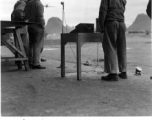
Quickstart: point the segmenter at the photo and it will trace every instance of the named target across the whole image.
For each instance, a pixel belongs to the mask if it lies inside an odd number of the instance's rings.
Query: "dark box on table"
[[[81,23],[77,25],[74,30],[69,33],[93,33],[94,31],[94,24],[86,23]]]

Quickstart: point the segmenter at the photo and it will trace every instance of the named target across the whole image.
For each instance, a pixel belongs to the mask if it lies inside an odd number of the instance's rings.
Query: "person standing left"
[[[28,3],[26,6],[24,12],[25,10],[25,18],[30,22],[34,22],[38,24],[33,24],[28,26],[29,40],[29,60],[31,68],[36,69],[44,69],[47,67],[41,66],[41,56],[40,58],[43,49],[44,43],[45,26],[44,13],[44,7],[40,0],[33,0],[29,2]]]
[[[29,0],[19,0],[15,3],[13,11],[11,14],[11,21],[25,21],[25,17],[24,10],[26,5]],[[27,29],[27,26],[23,26],[21,30],[22,30],[26,33],[22,34],[21,35],[22,39],[26,55],[29,56],[29,49],[28,51],[29,47],[29,41]]]

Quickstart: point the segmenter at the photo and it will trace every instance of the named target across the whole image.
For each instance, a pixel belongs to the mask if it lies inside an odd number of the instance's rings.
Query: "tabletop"
[[[8,27],[17,27],[18,25],[18,27],[27,25],[36,24],[38,24],[33,22],[29,22],[15,21],[0,21],[1,23],[1,29]]]

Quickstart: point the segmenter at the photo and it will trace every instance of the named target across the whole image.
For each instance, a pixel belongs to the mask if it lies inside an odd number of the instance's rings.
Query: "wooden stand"
[[[1,21],[1,34],[2,36],[0,37],[3,37],[3,35],[9,33],[13,33],[14,37],[14,40],[15,44],[13,44],[9,41],[5,41],[7,40],[1,38],[1,42],[16,56],[14,57],[9,57],[1,58],[2,61],[15,61],[15,62],[20,70],[21,68],[22,70],[22,65],[26,66],[25,67],[26,72],[29,68],[28,58],[25,52],[24,45],[23,47],[23,42],[21,36],[21,34],[24,34],[28,31],[23,31],[25,30],[21,27],[31,24],[35,24],[33,23],[23,22],[19,22],[5,21]]]
[[[81,80],[81,46],[84,44],[82,43],[89,42],[102,42],[102,36],[104,36],[100,33],[79,33],[75,34],[71,33],[72,34],[67,33],[63,33],[62,35],[61,33],[61,77],[65,77],[65,45],[69,42],[74,42],[76,43],[77,59],[77,79],[78,81]]]

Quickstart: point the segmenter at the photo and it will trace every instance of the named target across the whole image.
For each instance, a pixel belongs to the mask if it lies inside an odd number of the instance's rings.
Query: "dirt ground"
[[[128,76],[129,76],[127,80],[123,80],[121,79],[117,82],[104,82],[100,80],[101,76],[107,74],[95,71],[98,69],[103,71],[103,62],[102,60],[96,68],[96,63],[93,61],[97,59],[97,45],[99,48],[99,58],[103,60],[103,53],[101,44],[87,44],[83,45],[82,49],[82,80],[78,82],[76,79],[76,73],[75,44],[68,44],[66,47],[66,77],[61,79],[60,68],[56,68],[60,65],[60,45],[46,45],[42,56],[48,60],[41,64],[48,68],[44,70],[36,70],[24,71],[24,69],[20,70],[15,66],[14,62],[1,62],[1,116],[4,117],[9,116],[7,117],[16,116],[16,117],[23,116],[49,116],[47,117],[56,116],[152,116],[152,81],[149,76],[152,76],[152,57],[151,46],[152,44],[150,36],[141,35],[139,36],[131,36],[127,35],[127,42]],[[11,56],[11,54],[4,45],[1,49],[1,56]],[[141,76],[134,76],[137,65],[143,69]],[[85,66],[83,65],[88,59],[93,66]]]

